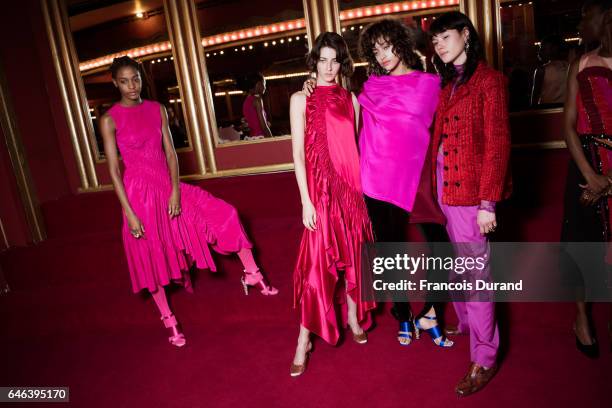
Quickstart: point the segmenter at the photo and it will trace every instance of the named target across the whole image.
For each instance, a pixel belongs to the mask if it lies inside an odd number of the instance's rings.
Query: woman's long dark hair
[[[408,68],[416,70],[423,71],[424,69],[423,63],[419,55],[416,51],[416,36],[412,29],[399,20],[393,19],[383,19],[367,26],[360,36],[359,43],[359,51],[362,57],[367,61],[369,73],[379,76],[384,75],[388,75],[388,71],[383,68],[377,61],[374,52],[374,48],[377,42],[382,39],[389,43],[392,47],[394,52]]]
[[[317,72],[317,64],[320,58],[321,48],[328,47],[334,49],[336,52],[336,60],[341,66],[340,71],[343,76],[348,77],[352,76],[354,69],[353,61],[351,57],[347,44],[342,36],[334,32],[324,32],[318,35],[310,52],[306,56],[306,62],[308,69],[312,72]]]
[[[479,63],[484,60],[483,49],[478,34],[469,18],[465,14],[454,11],[445,13],[438,17],[430,26],[429,32],[432,37],[448,30],[457,30],[460,34],[466,27],[468,31],[468,41],[467,60],[465,64],[464,72],[463,76],[459,79],[458,84],[466,83],[473,75]],[[442,79],[442,87],[456,79],[457,73],[452,63],[445,64],[436,53],[433,59],[433,64],[440,75]]]

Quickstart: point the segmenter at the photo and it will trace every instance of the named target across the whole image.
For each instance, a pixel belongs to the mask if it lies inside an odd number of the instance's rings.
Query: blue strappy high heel
[[[418,329],[415,328],[413,321],[402,321],[399,323],[398,340],[401,346],[407,346],[411,344],[413,339],[413,331],[416,339],[419,339],[419,334]],[[408,339],[411,341],[407,343],[402,343],[399,339]]]
[[[415,329],[417,334],[420,329],[427,332],[430,336],[435,345],[446,348],[452,347],[455,343],[453,341],[446,338],[441,331],[439,326],[437,324],[429,329],[424,329],[419,323],[418,319],[415,319],[414,324]],[[421,317],[431,320],[437,320],[437,318],[435,317],[425,315]],[[435,341],[439,339],[439,343]]]

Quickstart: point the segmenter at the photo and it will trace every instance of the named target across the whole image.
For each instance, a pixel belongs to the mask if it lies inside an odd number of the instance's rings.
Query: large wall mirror
[[[515,112],[536,109],[553,109],[557,111],[561,109],[565,98],[566,82],[569,65],[581,52],[580,38],[577,27],[581,17],[581,6],[583,2],[575,0],[549,0],[515,1],[502,0],[500,4],[504,72],[509,79],[510,99],[510,110]]]
[[[427,32],[431,23],[436,16],[447,11],[459,10],[459,0],[433,1],[390,2],[382,0],[340,0],[339,4],[342,35],[347,42],[352,56],[356,62],[355,72],[350,82],[351,90],[356,93],[360,93],[363,85],[367,78],[367,65],[360,56],[358,50],[359,36],[361,32],[368,24],[385,17],[399,19],[416,30],[417,34],[417,49],[423,56],[428,70],[434,69],[426,63],[434,53],[428,41]]]
[[[181,94],[179,89],[162,0],[106,1],[66,0],[70,29],[72,34],[91,119],[90,140],[97,161],[104,161],[104,154],[102,140],[98,128],[98,120],[120,97],[112,82],[108,68],[114,56],[128,55],[140,61],[143,77],[143,98],[152,99],[166,106],[168,112],[173,139],[177,151],[190,150],[191,142],[185,125]]]
[[[274,0],[232,0],[224,1],[196,0],[196,7],[213,101],[212,112],[216,122],[216,147],[233,146],[238,144],[266,142],[289,138],[290,131],[289,116],[289,100],[292,93],[300,89],[305,77],[305,57],[308,47],[302,0],[288,0],[281,2]]]

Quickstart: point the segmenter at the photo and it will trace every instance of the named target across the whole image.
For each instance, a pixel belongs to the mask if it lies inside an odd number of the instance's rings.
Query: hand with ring
[[[484,235],[495,231],[497,226],[496,217],[495,213],[485,210],[478,210],[477,218],[477,222],[481,235]]]
[[[311,95],[312,95],[316,86],[316,79],[314,78],[309,78],[304,82],[302,91],[306,94],[307,97]]]
[[[143,225],[138,217],[133,213],[132,213],[128,215],[127,214],[128,223],[130,231],[130,232],[134,238],[138,239],[142,237],[144,237],[145,230]]]
[[[180,193],[178,190],[173,190],[173,191],[170,197],[168,205],[168,214],[170,215],[170,219],[178,216],[181,214],[181,210]]]

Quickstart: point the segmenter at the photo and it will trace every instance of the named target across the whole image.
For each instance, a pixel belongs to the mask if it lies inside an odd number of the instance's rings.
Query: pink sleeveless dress
[[[218,252],[225,254],[252,247],[241,224],[236,210],[230,205],[200,188],[180,182],[181,204],[182,214],[172,220],[168,213],[168,204],[172,189],[171,179],[162,142],[162,123],[160,105],[152,101],[145,100],[139,105],[128,108],[117,103],[108,111],[115,123],[117,144],[125,166],[123,181],[130,205],[143,224],[145,231],[144,237],[137,239],[131,235],[128,223],[124,213],[122,236],[134,293],[146,288],[152,291],[173,281],[178,281],[190,289],[188,269],[194,262],[198,268],[216,270],[208,245]]]
[[[243,115],[246,119],[250,130],[250,136],[263,136],[264,132],[262,128],[258,118],[257,111],[254,105],[255,100],[255,96],[249,94],[244,100],[242,109]],[[261,111],[265,121],[267,120],[265,111]]]
[[[355,139],[354,112],[350,93],[338,85],[328,86],[317,86],[311,96],[307,98],[305,116],[305,157],[309,196],[316,210],[316,231],[304,230],[294,276],[294,307],[301,306],[301,324],[329,343],[336,344],[339,338],[338,320],[335,313],[334,302],[344,303],[346,299],[343,292],[338,289],[339,271],[343,269],[346,282],[346,292],[357,303],[357,317],[364,330],[371,326],[370,310],[375,307],[375,303],[363,301],[361,254],[362,244],[373,240],[371,225],[362,193],[359,169],[359,159]]]

